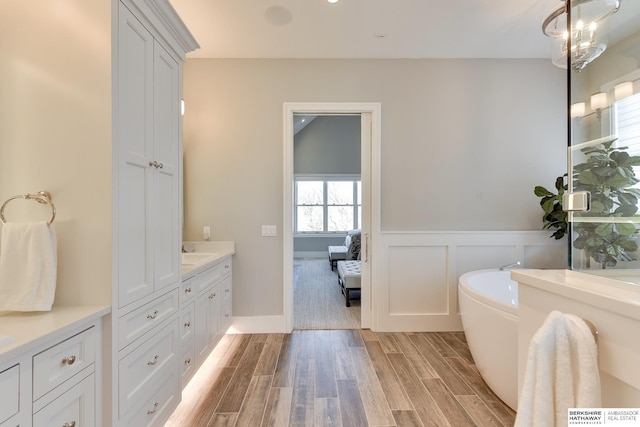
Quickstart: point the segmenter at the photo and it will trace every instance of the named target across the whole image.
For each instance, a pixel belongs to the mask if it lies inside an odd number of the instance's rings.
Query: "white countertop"
[[[0,336],[8,336],[14,338],[8,343],[0,346],[0,364],[21,353],[37,347],[49,339],[50,334],[55,333],[63,334],[85,323],[91,322],[111,312],[111,306],[70,306],[58,307],[54,305],[51,311],[45,312],[6,312],[0,313]]]
[[[181,271],[183,276],[194,274],[211,265],[225,258],[235,254],[235,241],[191,241],[186,243],[193,244],[195,251],[190,253],[197,254],[209,254],[210,256],[202,258],[196,262],[188,264],[182,264]]]
[[[545,270],[524,269],[520,270],[512,270],[511,275],[512,279],[521,283],[585,303],[593,306],[602,308],[631,318],[640,320],[640,285],[607,277],[570,270]]]

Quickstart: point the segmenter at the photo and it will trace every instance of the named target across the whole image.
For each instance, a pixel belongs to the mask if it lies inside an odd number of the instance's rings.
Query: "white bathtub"
[[[498,397],[515,410],[517,406],[518,366],[518,284],[510,279],[510,271],[488,270],[479,270],[464,274],[460,277],[458,287],[459,303],[463,326],[467,341],[476,365],[485,381]]]

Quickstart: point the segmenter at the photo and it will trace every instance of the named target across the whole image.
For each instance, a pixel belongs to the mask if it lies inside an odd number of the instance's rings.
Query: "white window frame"
[[[352,229],[360,228],[358,213],[361,208],[362,199],[358,197],[358,187],[357,183],[360,182],[360,192],[361,190],[361,175],[355,174],[342,174],[338,175],[330,174],[295,174],[293,188],[294,192],[293,197],[293,203],[294,235],[307,237],[312,236],[328,236],[341,235],[350,230],[338,231],[328,231],[328,226],[329,216],[328,211],[330,206],[340,206],[338,205],[329,205],[328,200],[327,183],[330,181],[353,181],[354,201],[353,207],[354,211],[353,215],[354,221]],[[298,231],[298,206],[297,181],[323,181],[323,231]]]

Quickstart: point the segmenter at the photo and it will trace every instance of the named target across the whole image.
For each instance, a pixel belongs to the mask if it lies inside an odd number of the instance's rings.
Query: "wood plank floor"
[[[226,335],[203,366],[183,392],[183,401],[167,423],[165,427],[244,426],[354,426],[358,427],[371,426],[513,426],[516,413],[494,395],[482,379],[474,364],[462,332],[433,333],[377,333],[366,330],[297,330],[290,334],[264,334]]]

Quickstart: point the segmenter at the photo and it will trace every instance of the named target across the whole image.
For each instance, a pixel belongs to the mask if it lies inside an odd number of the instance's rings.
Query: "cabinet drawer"
[[[119,380],[119,413],[121,417],[125,416],[135,405],[153,394],[158,388],[161,381],[172,372],[179,372],[178,364],[179,334],[179,317],[175,316],[174,320],[169,323],[145,342],[141,344],[134,350],[120,360],[118,372]]]
[[[177,313],[179,308],[179,304],[178,289],[175,290],[162,296],[139,308],[125,315],[118,320],[119,326],[119,349],[122,349],[151,329]]]
[[[195,296],[197,289],[197,278],[198,277],[194,276],[190,278],[185,280],[181,284],[181,301],[184,303],[191,300]]]
[[[0,424],[19,412],[19,401],[20,389],[19,385],[20,381],[20,365],[18,364],[0,372]]]
[[[140,396],[144,402],[127,416],[122,425],[139,427],[163,425],[178,404],[180,391],[179,378],[179,374],[175,371],[169,375],[165,375],[164,382],[159,383],[151,392],[145,395],[146,399]]]
[[[63,341],[33,357],[33,400],[35,401],[74,375],[95,362],[96,352],[96,332],[94,326]]]
[[[81,381],[60,395],[40,410],[33,415],[33,427],[41,427],[59,426],[90,427],[95,426],[95,379],[93,371]]]
[[[194,319],[194,306],[195,302],[191,301],[186,305],[184,305],[181,314],[181,337],[180,335],[181,342],[190,339],[194,336],[194,330],[195,326]]]
[[[224,266],[221,264],[217,264],[203,271],[196,276],[197,280],[197,288],[198,294],[213,284],[223,276],[224,270]]]

